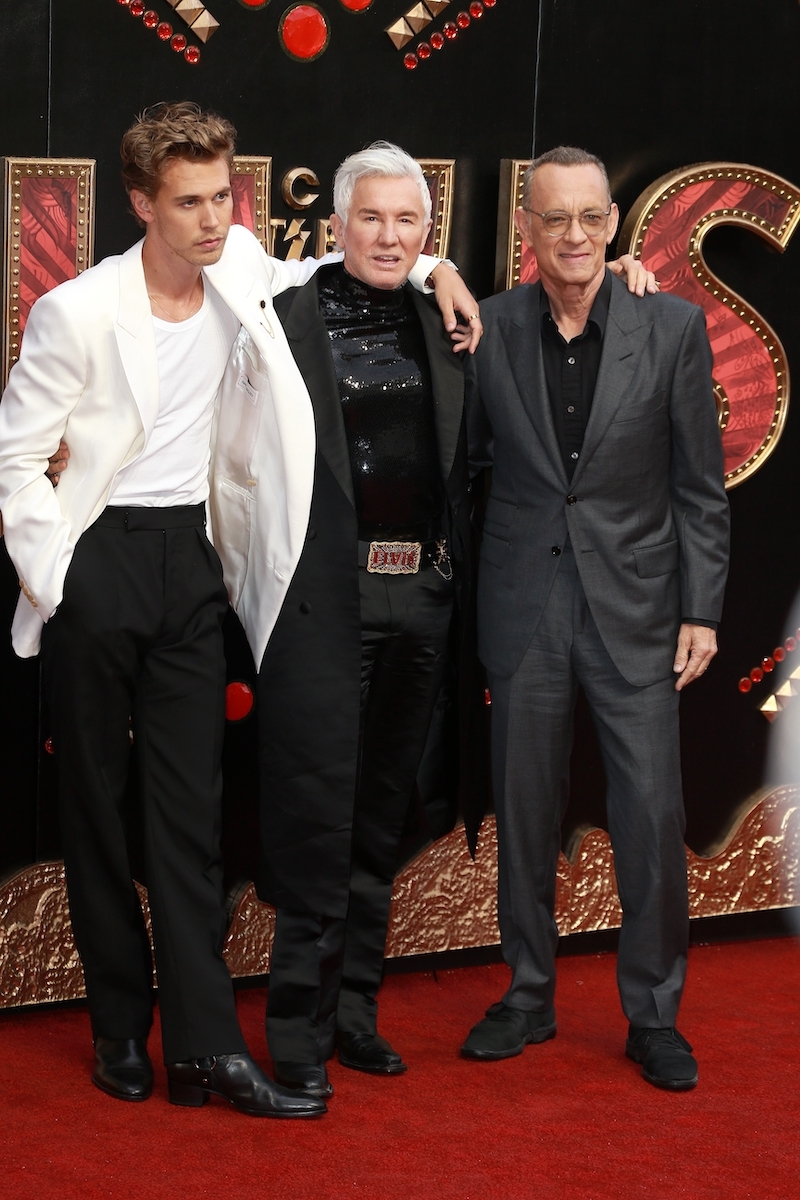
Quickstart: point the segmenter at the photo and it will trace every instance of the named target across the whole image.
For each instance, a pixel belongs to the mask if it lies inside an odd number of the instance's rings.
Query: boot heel
[[[170,1103],[177,1105],[193,1107],[202,1107],[209,1099],[208,1093],[201,1087],[170,1080],[168,1094]]]

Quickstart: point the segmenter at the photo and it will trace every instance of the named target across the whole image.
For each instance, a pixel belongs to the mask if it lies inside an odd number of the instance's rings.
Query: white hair
[[[432,210],[430,191],[420,166],[410,155],[396,145],[386,141],[376,141],[366,148],[347,157],[338,168],[334,177],[333,190],[334,212],[346,226],[356,184],[364,177],[408,178],[417,183],[426,221],[430,219]]]

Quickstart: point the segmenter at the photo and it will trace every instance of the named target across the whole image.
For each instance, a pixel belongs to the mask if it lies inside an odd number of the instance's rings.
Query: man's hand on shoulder
[[[717,653],[717,639],[715,630],[704,626],[685,623],[680,626],[673,669],[679,677],[675,684],[675,689],[679,691],[704,673],[712,659]]]
[[[616,275],[624,278],[630,292],[642,297],[646,291],[651,294],[655,294],[660,290],[660,285],[652,272],[646,270],[641,261],[630,254],[624,254],[618,259],[607,263],[608,268]]]
[[[483,332],[478,303],[456,270],[446,262],[442,260],[431,273],[431,279],[434,285],[436,301],[440,309],[446,330],[452,334],[454,353],[466,350],[474,354]],[[457,311],[465,320],[465,324],[459,326],[456,315]]]
[[[50,480],[54,488],[58,486],[60,475],[67,467],[68,461],[70,456],[68,447],[66,442],[62,439],[55,454],[48,459],[49,465],[45,472],[46,475]]]

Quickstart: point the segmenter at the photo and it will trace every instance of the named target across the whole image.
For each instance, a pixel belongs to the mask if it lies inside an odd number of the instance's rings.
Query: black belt
[[[195,505],[158,507],[142,506],[108,506],[95,521],[98,526],[125,529],[129,531],[161,530],[194,527],[203,527],[205,523],[205,503]]]

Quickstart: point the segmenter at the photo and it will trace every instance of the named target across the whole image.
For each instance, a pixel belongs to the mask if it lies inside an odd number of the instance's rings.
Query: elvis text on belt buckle
[[[369,573],[394,574],[416,574],[419,570],[422,545],[418,542],[378,542],[372,541],[369,546],[366,568]]]

